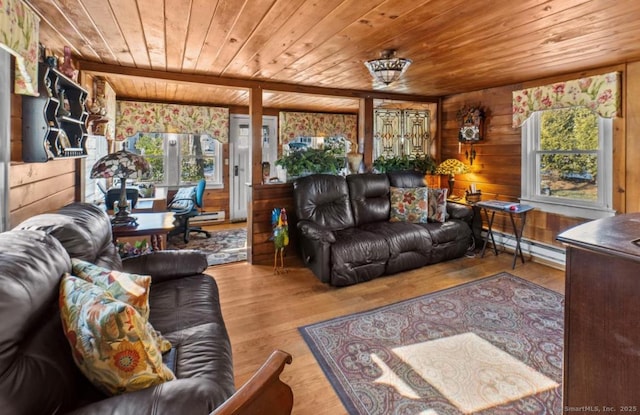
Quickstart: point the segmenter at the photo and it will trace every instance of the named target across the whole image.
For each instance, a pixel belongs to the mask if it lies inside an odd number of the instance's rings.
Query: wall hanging
[[[380,157],[390,158],[393,157],[406,156],[421,157],[430,154],[431,141],[430,130],[430,111],[409,109],[405,110],[395,109],[374,109],[374,160]]]
[[[460,124],[459,137],[458,135],[459,145],[459,154],[461,151],[461,144],[470,144],[469,148],[465,150],[465,156],[471,166],[476,156],[476,152],[473,145],[484,138],[484,119],[485,115],[484,111],[479,105],[475,106],[465,106],[457,112],[457,118]]]

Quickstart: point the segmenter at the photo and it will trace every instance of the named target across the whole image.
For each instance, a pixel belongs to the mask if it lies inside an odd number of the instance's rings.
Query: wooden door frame
[[[0,152],[0,233],[10,229],[10,221],[9,200],[10,192],[9,169],[11,158],[11,143],[10,129],[11,124],[10,120],[11,116],[11,75],[10,71],[11,63],[11,58],[8,52],[0,49]]]

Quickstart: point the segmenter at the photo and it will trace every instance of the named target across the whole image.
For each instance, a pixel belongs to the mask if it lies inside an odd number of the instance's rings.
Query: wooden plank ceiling
[[[246,79],[338,89],[388,92],[429,96],[444,96],[640,59],[640,3],[636,0],[523,0],[519,1],[467,0],[71,0],[27,0],[41,18],[41,42],[57,52],[65,45],[71,46],[74,59],[122,67],[122,75],[111,73],[106,76],[120,98],[158,101],[248,105],[248,90],[129,76],[132,68],[174,73],[208,75],[214,84],[217,79]],[[275,92],[264,97],[265,107],[328,111],[357,111],[358,99]],[[399,56],[412,59],[413,63],[401,80],[389,86],[374,82],[362,62],[378,57],[382,49],[396,49]]]

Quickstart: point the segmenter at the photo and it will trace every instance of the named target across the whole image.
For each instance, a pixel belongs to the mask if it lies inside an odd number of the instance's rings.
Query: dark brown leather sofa
[[[444,222],[425,223],[390,222],[390,187],[424,187],[424,175],[419,172],[406,171],[383,174],[357,174],[344,177],[320,174],[303,177],[294,182],[294,197],[302,258],[307,265],[321,281],[336,286],[344,286],[366,281],[387,274],[391,274],[463,256],[469,247],[472,234],[470,224],[473,217],[473,210],[467,206],[456,204],[447,204],[448,219]]]
[[[221,311],[216,282],[212,277],[202,273],[207,267],[206,256],[196,251],[164,251],[121,261],[112,242],[110,224],[106,213],[94,206],[86,204],[72,204],[55,213],[39,215],[27,220],[14,229],[0,234],[0,413],[7,415],[20,414],[172,414],[290,414],[292,405],[292,390],[278,379],[286,363],[290,363],[292,357],[283,351],[275,351],[253,378],[235,392],[231,347]],[[150,295],[150,322],[173,344],[173,370],[177,379],[146,389],[109,397],[103,395],[80,373],[73,361],[70,347],[64,335],[58,309],[58,294],[61,277],[65,272],[71,272],[71,256],[109,268],[152,276]]]

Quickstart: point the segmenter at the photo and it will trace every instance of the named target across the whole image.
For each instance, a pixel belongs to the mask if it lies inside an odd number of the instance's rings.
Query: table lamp
[[[117,213],[112,217],[111,222],[113,226],[126,225],[136,225],[136,218],[130,215],[128,211],[128,203],[126,195],[126,185],[127,179],[140,179],[149,178],[151,171],[151,167],[144,157],[125,150],[121,150],[114,153],[108,154],[97,161],[93,166],[90,175],[91,178],[119,178],[121,187],[120,196]]]
[[[448,182],[449,188],[449,195],[451,198],[455,179],[455,174],[464,174],[470,172],[470,168],[465,164],[459,160],[455,159],[447,159],[438,165],[436,169],[435,174],[445,175],[449,176]]]

